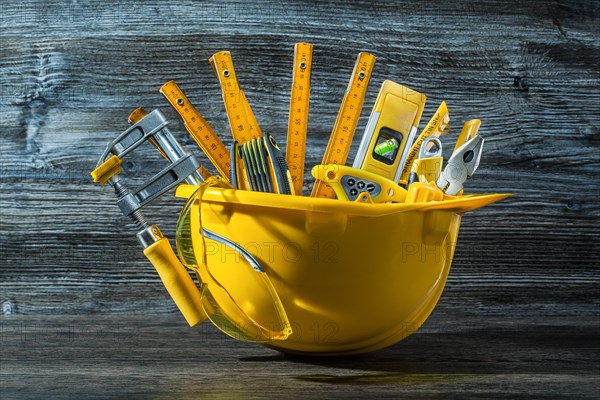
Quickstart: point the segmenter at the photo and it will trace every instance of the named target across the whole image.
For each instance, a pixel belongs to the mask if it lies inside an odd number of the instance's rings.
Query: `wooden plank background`
[[[4,393],[34,398],[46,388],[57,397],[82,396],[82,390],[68,391],[69,383],[78,376],[98,391],[89,394],[112,397],[120,392],[105,380],[121,376],[122,393],[193,396],[197,388],[181,384],[189,370],[210,370],[210,396],[245,397],[298,388],[296,396],[377,392],[385,396],[409,392],[430,399],[436,392],[471,397],[513,397],[529,388],[538,396],[594,397],[598,395],[599,262],[600,82],[600,9],[597,1],[453,1],[253,2],[232,1],[182,2],[147,1],[133,5],[123,1],[9,1],[0,3],[0,297],[1,313],[0,384]],[[442,301],[421,333],[371,358],[350,361],[305,363],[279,358],[268,350],[225,340],[208,328],[200,339],[187,329],[136,242],[133,228],[120,214],[110,189],[92,185],[89,175],[106,143],[127,127],[127,116],[134,107],[161,108],[170,119],[178,138],[208,165],[157,90],[166,80],[175,79],[228,145],[230,136],[217,82],[207,60],[216,51],[231,50],[237,74],[262,128],[285,142],[293,43],[307,40],[315,45],[307,168],[320,161],[357,53],[368,50],[378,57],[359,127],[362,132],[382,80],[392,79],[428,95],[424,122],[443,99],[449,104],[454,136],[467,119],[480,118],[486,142],[480,168],[467,187],[469,192],[512,192],[515,197],[464,217],[456,256]],[[76,353],[68,340],[26,340],[28,332],[47,325],[60,332],[79,326],[122,328],[129,333],[124,341],[103,340]],[[167,198],[146,213],[171,236],[181,203]],[[150,156],[126,162],[127,174],[142,174],[158,169]],[[171,349],[178,364],[166,365],[167,382],[156,383],[157,371]],[[455,387],[440,377],[441,365],[453,370]],[[264,357],[264,364],[240,363],[240,357]],[[404,364],[393,357],[417,357],[421,362]],[[187,354],[185,348],[198,345],[212,348]],[[133,347],[142,349],[127,363],[122,362]],[[289,377],[294,369],[311,376],[305,379]],[[233,370],[241,381],[230,378],[214,382]],[[39,376],[37,368],[59,365]],[[512,348],[524,358],[507,358]],[[358,149],[358,138],[353,144],[350,160]],[[96,370],[88,360],[102,360]],[[312,182],[306,174],[305,194]],[[36,388],[22,383],[31,378]]]

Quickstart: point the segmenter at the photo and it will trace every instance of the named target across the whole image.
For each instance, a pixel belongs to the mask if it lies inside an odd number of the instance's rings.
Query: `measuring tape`
[[[229,152],[212,128],[192,104],[174,81],[169,81],[162,86],[160,91],[166,99],[182,119],[187,130],[224,179],[229,180],[230,160],[230,156]]]
[[[410,171],[420,149],[421,145],[425,139],[431,136],[436,136],[439,138],[442,134],[446,134],[450,131],[449,120],[449,112],[444,100],[442,102],[424,129],[412,145],[406,158],[400,178],[399,183],[403,185],[407,184]]]
[[[376,59],[374,55],[362,51],[358,56],[348,87],[345,94],[327,147],[321,164],[326,165],[331,164],[344,165],[346,161],[362,108],[369,81]],[[322,197],[334,199],[335,195],[334,190],[321,180],[317,180],[313,188],[311,195],[313,197]]]
[[[308,116],[309,108],[313,45],[308,43],[297,43],[294,48],[294,56],[293,79],[291,92],[288,127],[286,155],[286,159],[292,178],[295,194],[301,195],[302,191],[304,175],[304,168],[308,122]]]
[[[130,114],[128,118],[128,122],[132,125],[140,121],[144,117],[148,114],[142,107],[139,107]],[[203,179],[207,179],[212,175],[204,166],[200,166],[198,170]],[[163,151],[154,138],[149,138],[149,140],[160,153],[163,157],[169,160],[167,156]]]
[[[252,139],[262,136],[262,133],[244,93],[238,83],[230,52],[224,51],[213,55],[209,60],[219,81],[228,118],[233,137],[238,143],[242,144]]]

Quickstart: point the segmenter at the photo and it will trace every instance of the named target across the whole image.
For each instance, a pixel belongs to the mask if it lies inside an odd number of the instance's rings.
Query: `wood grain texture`
[[[306,168],[320,162],[358,51],[370,51],[378,57],[356,137],[362,132],[382,80],[392,79],[428,95],[424,121],[446,99],[455,136],[467,119],[480,118],[486,143],[480,167],[466,189],[470,192],[513,192],[515,197],[464,217],[453,267],[440,305],[450,320],[437,313],[438,322],[446,327],[464,320],[467,328],[452,331],[452,338],[417,334],[407,354],[401,344],[371,360],[385,383],[359,385],[360,392],[385,386],[379,393],[395,396],[410,388],[422,389],[416,397],[432,398],[439,387],[459,398],[459,392],[438,382],[418,383],[398,377],[407,374],[444,374],[442,366],[467,375],[483,370],[485,377],[474,378],[472,397],[510,397],[517,392],[485,391],[489,381],[498,388],[519,380],[515,390],[533,387],[538,397],[569,397],[569,389],[584,397],[599,392],[584,371],[598,370],[600,196],[600,9],[596,1],[482,1],[478,2],[292,1],[263,2],[221,1],[167,3],[153,0],[134,5],[123,1],[79,2],[11,0],[0,3],[0,295],[2,323],[9,327],[94,321],[92,315],[103,315],[105,325],[134,318],[149,344],[135,361],[115,355],[141,343],[139,338],[102,350],[86,345],[76,363],[59,362],[72,354],[69,346],[39,350],[11,337],[1,343],[0,366],[10,395],[24,393],[34,399],[36,392],[14,382],[34,372],[27,365],[43,368],[58,360],[57,370],[36,377],[39,386],[56,380],[53,393],[60,394],[60,384],[83,375],[101,374],[91,385],[117,395],[103,379],[122,379],[107,371],[113,362],[119,364],[133,394],[144,395],[134,387],[158,379],[151,371],[168,349],[178,352],[157,392],[166,397],[169,385],[178,385],[178,393],[191,398],[196,388],[185,382],[189,370],[197,381],[216,389],[210,362],[223,374],[240,361],[231,354],[271,354],[227,341],[213,350],[186,355],[186,347],[195,347],[193,330],[186,331],[152,267],[144,258],[134,236],[134,229],[119,212],[110,189],[93,186],[89,174],[106,144],[127,127],[127,116],[135,107],[160,108],[169,117],[179,140],[209,165],[157,90],[166,80],[175,79],[227,145],[231,140],[219,88],[207,59],[218,50],[231,50],[241,84],[263,129],[285,141],[294,42],[305,41],[315,44]],[[318,394],[302,378],[279,383],[278,360],[255,364],[271,374],[261,387],[299,390],[297,396]],[[172,238],[181,201],[166,199],[146,212]],[[345,380],[346,371],[330,378],[316,378],[325,393],[355,389],[356,380],[370,382],[369,374]],[[496,332],[499,323],[514,320],[526,336],[496,344],[485,339]],[[145,157],[124,163],[127,173],[140,175],[160,168],[149,151]],[[265,380],[251,362],[235,367],[236,374]],[[213,397],[253,397],[241,384],[229,394],[214,389]],[[481,347],[472,364],[461,350],[473,342]],[[396,358],[417,357],[417,368],[404,367]],[[523,358],[510,359],[506,354],[514,345],[523,351]],[[552,353],[575,346],[573,360]],[[106,370],[87,363],[87,358],[99,357]],[[304,375],[330,373],[300,366]],[[578,332],[584,332],[584,347],[577,347]],[[305,194],[313,183],[306,171]],[[359,146],[355,139],[349,161]],[[552,333],[539,333],[542,325]],[[82,367],[81,375],[69,369]],[[211,335],[206,342],[221,340]]]
[[[490,316],[483,319],[448,312],[442,304],[419,332],[392,348],[361,356],[341,358],[312,358],[287,356],[258,346],[234,341],[207,324],[196,330],[187,329],[176,314],[147,317],[129,315],[122,318],[89,315],[17,316],[1,322],[2,366],[0,381],[3,398],[38,399],[179,398],[184,399],[207,398],[257,399],[270,398],[349,398],[488,399],[492,398],[513,399],[527,398],[546,399],[596,399],[600,386],[597,377],[598,355],[596,323],[575,317],[550,317]]]

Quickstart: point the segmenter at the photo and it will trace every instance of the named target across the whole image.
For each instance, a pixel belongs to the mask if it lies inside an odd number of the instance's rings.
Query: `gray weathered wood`
[[[511,399],[526,398],[597,399],[600,388],[597,376],[598,364],[597,323],[577,317],[541,317],[503,316],[469,317],[451,312],[442,305],[436,310],[420,332],[391,348],[362,356],[342,358],[312,358],[292,357],[254,345],[234,341],[207,324],[196,330],[188,329],[177,314],[149,316],[111,315],[14,316],[1,322],[2,356],[0,383],[2,397],[27,399],[50,398],[285,398],[440,398]]]
[[[85,343],[80,356],[66,344],[37,346],[12,336],[1,342],[0,367],[3,388],[11,396],[34,397],[46,388],[80,398],[84,388],[67,389],[67,383],[82,377],[89,386],[117,397],[116,386],[140,397],[151,396],[153,383],[158,394],[166,397],[172,385],[181,396],[193,396],[200,384],[209,386],[211,395],[252,396],[254,392],[241,383],[256,379],[263,390],[297,390],[297,396],[352,392],[361,382],[360,391],[374,390],[393,397],[415,389],[418,397],[435,397],[439,391],[463,397],[443,376],[450,370],[455,380],[468,380],[470,397],[513,397],[529,388],[535,397],[591,397],[599,391],[589,372],[598,370],[600,196],[600,73],[599,9],[597,1],[442,2],[263,2],[221,1],[168,3],[153,0],[134,5],[114,0],[101,2],[11,1],[0,3],[0,297],[3,327],[74,326],[79,322],[95,325],[92,315],[103,314],[102,324],[131,328],[127,321],[133,318],[144,334],[105,349]],[[428,95],[425,121],[443,99],[449,104],[454,136],[467,119],[480,118],[486,143],[480,168],[467,187],[469,192],[512,192],[517,196],[464,217],[454,264],[436,318],[445,331],[461,324],[450,336],[417,333],[406,349],[401,344],[374,357],[341,363],[344,372],[282,361],[259,348],[248,348],[211,334],[198,340],[194,330],[187,330],[135,240],[134,230],[119,213],[109,188],[92,186],[89,174],[106,143],[127,127],[126,117],[136,106],[159,107],[171,118],[179,139],[208,165],[157,90],[166,80],[175,79],[228,145],[231,141],[219,89],[207,59],[218,50],[231,50],[241,84],[263,129],[285,142],[293,43],[307,40],[315,46],[307,169],[320,161],[358,50],[379,56],[359,126],[358,139],[383,79],[392,79]],[[147,212],[171,238],[181,202],[167,199]],[[128,174],[159,168],[150,157],[126,163]],[[517,328],[506,341],[501,326],[514,319]],[[19,380],[55,365],[56,371],[37,373],[30,388]],[[260,360],[233,367],[245,353]],[[214,349],[188,354],[187,348],[200,349],[205,339]],[[140,356],[127,354],[135,346],[143,346]],[[173,362],[163,362],[169,350],[177,354]],[[160,382],[154,365],[168,376]],[[313,184],[306,173],[305,194]],[[121,369],[118,376],[108,370],[117,364]],[[297,380],[288,372],[300,367]],[[101,359],[101,367],[85,360]],[[359,146],[355,139],[350,160]],[[404,364],[408,356],[419,361]]]

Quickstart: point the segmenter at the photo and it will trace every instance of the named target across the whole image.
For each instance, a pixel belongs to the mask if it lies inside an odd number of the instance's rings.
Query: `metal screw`
[[[149,226],[148,222],[142,213],[139,209],[128,216],[140,230],[147,228]],[[128,195],[129,193],[128,189],[119,181],[114,181],[112,184],[116,194],[118,200]]]
[[[361,71],[358,76],[360,80],[364,79],[366,75],[365,73]]]
[[[177,104],[181,106],[184,104],[184,100],[182,98],[178,98],[176,101]]]
[[[305,69],[307,65],[306,62],[300,62],[299,67],[304,70]]]

